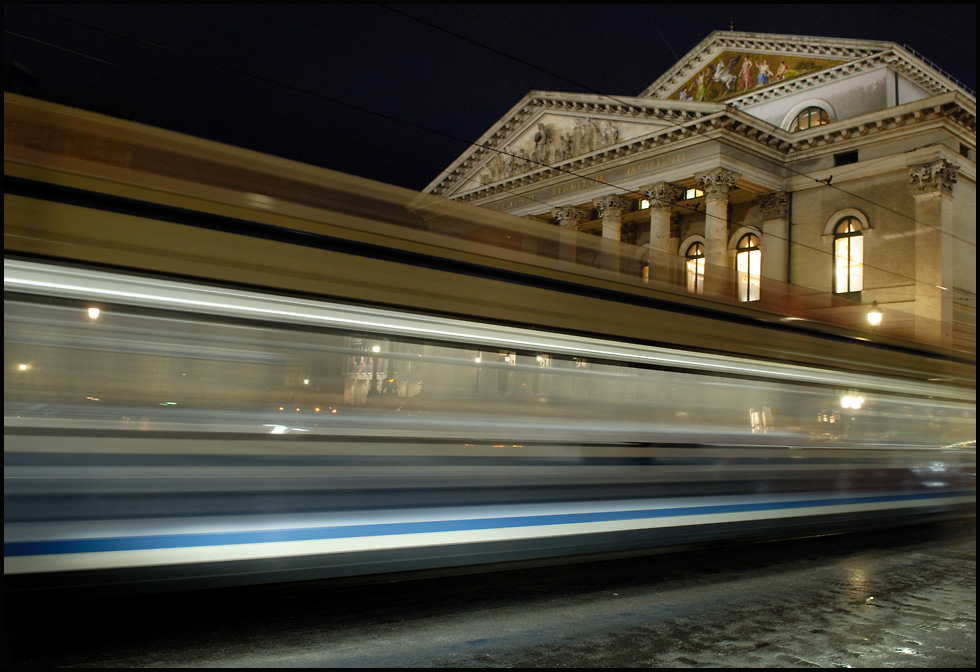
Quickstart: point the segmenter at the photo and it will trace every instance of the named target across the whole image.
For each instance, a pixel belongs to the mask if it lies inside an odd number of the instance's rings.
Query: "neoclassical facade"
[[[635,271],[666,281],[667,267],[684,269],[677,281],[693,293],[710,292],[716,268],[737,274],[737,299],[748,302],[758,300],[769,284],[781,283],[851,303],[877,305],[909,320],[909,333],[918,341],[975,352],[976,240],[976,94],[906,48],[885,42],[718,31],[710,35],[637,97],[531,91],[424,190],[428,193],[508,213],[620,245],[632,245],[647,261]]]

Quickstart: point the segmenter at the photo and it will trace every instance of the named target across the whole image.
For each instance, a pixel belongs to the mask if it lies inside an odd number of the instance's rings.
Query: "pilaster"
[[[763,277],[782,282],[789,282],[789,270],[788,266],[789,252],[789,196],[785,191],[772,193],[762,196],[760,203],[762,211],[762,234],[761,247],[763,248],[761,273]]]
[[[943,158],[935,161],[909,166],[909,185],[915,205],[915,337],[917,341],[948,347],[952,346],[953,242],[953,187],[957,180],[958,167]]]
[[[577,260],[577,251],[576,238],[579,227],[586,218],[586,213],[574,207],[555,207],[552,212],[553,217],[559,228],[558,255],[558,260],[574,264]]]

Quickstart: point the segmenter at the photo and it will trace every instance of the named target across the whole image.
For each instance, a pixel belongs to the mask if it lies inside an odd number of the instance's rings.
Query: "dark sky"
[[[419,190],[431,181],[532,89],[636,96],[715,29],[739,31],[883,40],[907,45],[973,90],[976,86],[976,5],[970,4],[835,5],[673,4],[385,5],[132,5],[4,5],[5,89]]]

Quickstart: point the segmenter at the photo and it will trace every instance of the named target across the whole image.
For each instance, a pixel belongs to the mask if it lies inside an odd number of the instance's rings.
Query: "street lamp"
[[[375,344],[371,348],[373,355],[371,358],[371,381],[367,396],[375,396],[378,392],[377,386],[379,369],[377,353],[380,353],[381,349],[380,345]]]
[[[879,307],[877,301],[874,301],[872,305],[867,312],[867,318],[870,325],[874,328],[878,327],[882,320],[883,313]]]

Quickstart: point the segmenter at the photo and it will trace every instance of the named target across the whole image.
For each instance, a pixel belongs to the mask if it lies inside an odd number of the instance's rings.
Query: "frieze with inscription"
[[[683,170],[682,166],[708,155],[712,150],[706,145],[698,148],[687,148],[683,151],[670,153],[624,166],[605,170],[569,181],[535,190],[521,195],[481,204],[484,207],[499,211],[511,211],[536,201],[550,202],[561,197],[591,190],[604,185],[615,185],[638,175],[653,177],[663,170]]]

